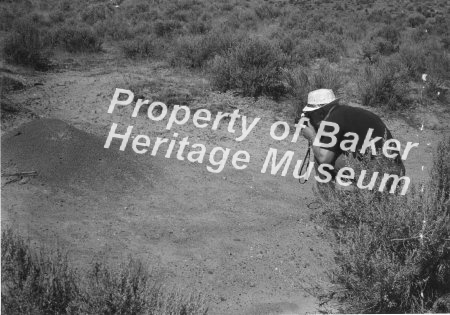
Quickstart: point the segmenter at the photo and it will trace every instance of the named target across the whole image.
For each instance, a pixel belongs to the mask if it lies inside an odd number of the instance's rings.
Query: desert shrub
[[[367,18],[368,21],[372,23],[379,23],[390,24],[392,21],[393,23],[393,17],[389,14],[391,13],[387,12],[383,9],[377,9],[370,12]]]
[[[157,20],[153,25],[154,33],[159,37],[164,37],[172,35],[175,31],[181,29],[182,25],[179,21],[173,20]]]
[[[49,12],[49,18],[52,24],[54,24],[63,23],[66,19],[66,14],[63,12],[58,10],[54,10]]]
[[[37,255],[21,238],[13,234],[11,229],[2,231],[2,244],[1,248],[2,256],[2,307],[9,314],[34,314],[38,313],[55,314],[64,314],[73,306],[78,295],[78,289],[75,275],[68,265],[67,257],[59,251],[55,253],[43,255],[41,254]]]
[[[212,85],[219,90],[224,91],[232,89],[237,89],[241,91],[244,96],[258,96],[263,94],[268,96],[278,97],[285,93],[282,82],[282,73],[281,69],[286,63],[286,57],[278,46],[267,40],[257,37],[253,37],[246,40],[242,41],[235,47],[229,51],[223,56],[216,56],[211,65],[211,69]]]
[[[439,142],[435,155],[431,172],[431,189],[435,192],[436,196],[443,198],[444,202],[447,202],[447,212],[450,216],[450,206],[449,202],[450,194],[450,137],[447,136],[445,139]]]
[[[430,39],[420,43],[414,43],[409,41],[402,44],[399,51],[401,60],[408,70],[408,73],[411,78],[417,79],[424,73],[432,74],[434,76],[440,79],[447,80],[450,78],[450,54],[442,48],[442,43]]]
[[[89,5],[82,11],[81,16],[82,21],[84,21],[90,25],[94,25],[96,22],[104,20],[113,16],[114,12],[113,8],[109,5],[106,3],[98,3]]]
[[[377,31],[376,36],[384,39],[392,43],[393,45],[398,44],[401,36],[400,31],[397,27],[391,24],[390,25],[386,25],[381,28],[381,29]]]
[[[102,40],[95,31],[91,28],[87,26],[78,25],[66,25],[60,28],[57,32],[57,37],[59,42],[67,51],[72,52],[97,52],[101,50]]]
[[[197,21],[193,21],[187,24],[187,28],[190,34],[204,34],[208,33],[211,29],[212,27],[211,22],[208,21],[196,20]]]
[[[306,28],[306,23],[305,19],[303,19],[302,15],[299,11],[295,10],[291,10],[293,11],[288,12],[286,16],[281,22],[281,26],[286,30],[291,30],[303,28]]]
[[[450,18],[448,13],[445,15],[436,17],[431,29],[433,33],[438,35],[441,36],[446,36],[450,35]]]
[[[84,296],[84,303],[80,309],[90,314],[200,314],[207,314],[208,309],[205,305],[205,300],[201,295],[194,293],[188,294],[182,293],[172,289],[168,290],[161,285],[154,282],[145,268],[141,263],[130,258],[128,262],[115,269],[103,263],[95,262],[88,274],[87,288],[86,292],[90,296]]]
[[[286,55],[289,59],[289,63],[293,65],[299,65],[306,66],[310,61],[309,50],[304,47],[307,46],[306,40],[309,36],[307,31],[300,30],[296,30],[291,32],[278,31],[274,33],[271,37],[271,39],[277,42],[280,48]]]
[[[444,50],[436,49],[430,49],[426,57],[426,72],[439,80],[450,80],[450,54]]]
[[[356,24],[349,25],[345,30],[346,36],[356,42],[356,41],[360,41],[365,35],[367,31],[367,26],[365,23],[361,22],[359,22],[359,23],[355,25]]]
[[[266,19],[272,19],[277,17],[281,14],[281,10],[277,7],[272,4],[263,3],[255,7],[254,10],[259,19],[263,20]]]
[[[426,19],[423,15],[419,14],[417,14],[409,17],[407,21],[409,26],[415,28],[425,23]]]
[[[296,46],[296,43],[293,37],[289,34],[285,34],[279,35],[278,31],[277,33],[272,37],[277,39],[280,48],[286,55],[292,59],[294,50]]]
[[[397,64],[394,62],[388,62],[381,60],[372,65],[366,65],[363,70],[358,82],[358,87],[361,97],[362,104],[366,106],[381,106],[392,110],[396,110],[404,108],[409,104],[407,82],[402,65]]]
[[[373,63],[379,60],[380,56],[377,45],[372,41],[370,40],[366,40],[361,43],[360,54],[363,59],[367,59],[370,63]]]
[[[450,312],[449,292],[450,268],[450,249],[448,245],[450,234],[450,215],[448,207],[448,162],[450,158],[450,144],[447,138],[441,145],[435,158],[431,182],[423,184],[424,189],[412,189],[404,196],[380,192],[369,190],[356,189],[353,193],[329,191],[328,200],[323,203],[325,209],[322,217],[334,231],[340,245],[336,250],[339,268],[335,271],[335,278],[346,290],[342,297],[348,305],[346,312],[359,313],[407,313]],[[359,168],[366,170],[366,166],[360,164]]]
[[[139,14],[151,11],[151,7],[153,7],[155,6],[151,6],[150,3],[142,3],[136,2],[138,3],[128,4],[127,3],[126,10],[126,15],[129,17],[131,17],[139,15]]]
[[[283,74],[283,78],[287,93],[292,100],[293,114],[296,123],[301,117],[302,111],[305,105],[306,105],[307,95],[310,91],[309,83],[310,84],[307,72],[303,67],[296,67],[298,68],[288,70],[284,68]]]
[[[324,12],[318,12],[313,14],[307,18],[306,29],[311,32],[328,33],[330,33],[339,32],[340,28],[340,25],[337,25],[336,20],[332,18],[327,16]]]
[[[83,306],[89,313],[98,314],[140,314],[150,307],[148,298],[148,286],[150,283],[150,278],[143,265],[138,261],[130,259],[128,263],[119,267],[117,271],[100,262],[95,262],[88,274],[88,280],[86,293],[90,296],[85,296],[83,300],[88,301]]]
[[[300,42],[299,47],[296,49],[298,54],[298,50],[302,51],[302,55],[306,57],[309,60],[319,58],[325,58],[331,62],[338,62],[341,53],[344,49],[342,42],[342,37],[338,35],[334,34],[328,34],[324,36],[317,35],[315,39],[306,39]]]
[[[379,38],[375,39],[375,41],[376,51],[383,55],[389,55],[397,51],[398,51],[399,47],[394,43],[388,40],[382,38]]]
[[[122,40],[133,39],[134,35],[132,28],[128,21],[123,17],[119,15],[114,15],[113,17],[103,20],[101,20],[94,24],[94,28],[95,32],[99,37],[104,38],[109,38],[113,40]]]
[[[327,58],[330,62],[338,61],[339,53],[339,48],[334,44],[323,39],[317,41],[313,40],[306,40],[302,48],[306,50],[306,53],[309,59],[322,58]]]
[[[448,94],[448,90],[443,82],[445,82],[433,76],[428,75],[427,78],[426,82],[422,83],[424,84],[424,93],[421,97],[425,96],[429,99],[435,100],[436,101],[443,102],[443,103],[447,101]],[[424,102],[423,98],[421,101]]]
[[[426,28],[420,27],[414,29],[410,32],[410,36],[411,41],[415,43],[419,43],[423,42],[427,40],[429,36],[429,34]]]
[[[363,58],[367,58],[370,62],[374,62],[378,60],[381,55],[390,55],[398,51],[399,47],[400,36],[400,32],[395,26],[391,25],[386,25],[374,33],[373,33],[371,37],[363,42],[361,46],[361,54]]]
[[[156,37],[153,31],[153,26],[151,22],[147,21],[140,21],[135,24],[136,25],[130,26],[130,35],[132,35],[128,38],[131,39],[137,37],[141,37],[144,35],[151,35],[152,37]]]
[[[206,35],[188,35],[180,37],[175,42],[170,62],[174,65],[180,65],[192,68],[198,68],[203,66],[216,55],[222,55],[237,44],[241,40],[242,36],[238,34],[226,31],[222,32],[216,29]]]
[[[142,58],[159,57],[162,50],[163,44],[160,40],[154,37],[150,36],[138,36],[138,37],[128,40],[121,42],[120,46],[126,57],[131,58]]]
[[[46,54],[44,42],[42,39],[42,35],[37,25],[28,19],[22,19],[15,24],[11,33],[6,37],[3,49],[3,55],[7,61],[16,64],[30,66],[38,70],[47,70],[51,63],[45,55]]]
[[[197,68],[202,66],[213,54],[212,47],[209,46],[207,41],[204,36],[200,35],[186,35],[178,38],[175,43],[174,48],[173,54],[171,58],[171,64],[176,65],[181,65],[193,68]]]
[[[441,38],[441,42],[443,46],[444,49],[449,50],[450,50],[450,35],[446,35],[448,36]]]
[[[225,24],[232,29],[255,30],[256,30],[259,19],[254,10],[250,9],[239,8],[239,9],[235,7],[233,11],[229,15]]]
[[[0,12],[0,30],[3,31],[7,31],[11,29],[14,24],[15,18],[16,20],[16,15],[14,11],[13,11],[11,7],[6,6],[5,8],[4,6]]]
[[[421,74],[425,72],[426,68],[426,52],[423,46],[419,44],[415,44],[408,42],[401,44],[399,51],[400,58],[407,69],[410,77],[417,78]]]
[[[87,273],[80,275],[70,266],[67,255],[58,250],[51,252],[44,250],[37,251],[9,228],[2,230],[1,246],[2,264],[1,280],[2,284],[2,311],[8,314],[177,314],[182,315],[207,314],[208,308],[205,299],[201,294],[191,291],[187,293],[178,289],[165,287],[153,279],[141,262],[130,258],[127,263],[121,264],[117,269],[99,261],[92,263]]]

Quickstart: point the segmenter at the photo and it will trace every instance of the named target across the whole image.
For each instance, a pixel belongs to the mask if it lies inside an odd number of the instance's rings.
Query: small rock
[[[30,177],[23,177],[19,182],[20,186],[21,185],[28,183],[30,181]]]

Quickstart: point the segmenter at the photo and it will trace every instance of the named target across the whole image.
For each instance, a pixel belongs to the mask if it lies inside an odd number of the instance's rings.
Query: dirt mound
[[[64,188],[70,187],[80,189],[123,192],[130,190],[142,185],[149,187],[159,172],[150,160],[138,160],[136,155],[131,156],[126,152],[122,152],[114,148],[104,149],[104,140],[75,128],[60,120],[52,119],[39,119],[23,125],[7,134],[2,139],[2,173],[36,171],[38,175],[33,181]]]

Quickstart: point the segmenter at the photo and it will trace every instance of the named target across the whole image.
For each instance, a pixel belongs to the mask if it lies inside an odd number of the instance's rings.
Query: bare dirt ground
[[[69,251],[71,259],[81,268],[95,256],[117,263],[130,254],[145,261],[158,277],[169,283],[206,292],[211,299],[211,314],[278,314],[315,312],[337,307],[326,303],[322,305],[314,294],[321,293],[332,287],[328,273],[335,267],[333,259],[333,240],[330,232],[310,218],[322,210],[307,207],[316,199],[312,190],[313,180],[302,186],[289,174],[285,177],[260,173],[269,146],[284,150],[296,150],[296,160],[303,157],[306,143],[275,142],[269,135],[270,125],[277,120],[286,120],[292,125],[287,106],[263,99],[253,100],[210,92],[202,77],[171,69],[160,63],[135,64],[113,59],[99,61],[85,55],[85,60],[66,60],[69,68],[35,76],[16,74],[18,78],[26,82],[26,89],[9,93],[8,99],[33,113],[20,115],[2,124],[2,170],[37,170],[39,175],[32,179],[7,184],[3,179],[2,196],[2,224],[10,224],[35,241],[46,246],[60,245]],[[131,119],[132,107],[123,107],[108,115],[107,110],[115,88],[134,89],[137,81],[148,96],[162,88],[184,89],[193,96],[191,107],[231,112],[235,109],[252,118],[261,117],[257,128],[241,143],[234,141],[234,135],[228,132],[224,123],[218,130],[196,128],[191,122],[165,130],[166,120],[158,123],[149,120],[144,114]],[[152,139],[158,136],[170,138],[175,131],[182,137],[189,136],[190,143],[203,143],[209,148],[220,146],[236,150],[247,150],[252,158],[246,170],[235,170],[229,162],[222,173],[214,174],[207,171],[208,160],[198,164],[146,154],[139,156],[128,146],[125,152],[119,152],[118,145],[102,149],[112,122],[118,123],[123,132],[128,125],[134,125],[133,135],[146,134]],[[385,118],[395,137],[405,144],[408,140],[421,143],[406,162],[407,173],[415,184],[424,179],[440,132],[426,127],[423,131],[401,120]],[[55,120],[46,120],[16,128],[37,118],[49,118],[61,120],[77,129]]]

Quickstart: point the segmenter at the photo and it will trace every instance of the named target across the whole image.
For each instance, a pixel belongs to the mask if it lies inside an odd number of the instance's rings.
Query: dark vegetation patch
[[[407,108],[418,101],[404,101],[403,88],[411,94],[410,81],[419,81],[422,73],[427,73],[443,86],[447,86],[450,60],[449,54],[450,32],[449,4],[443,0],[435,4],[414,0],[396,3],[345,0],[336,5],[329,1],[318,0],[311,2],[302,0],[290,1],[247,2],[184,0],[166,2],[160,1],[148,2],[139,0],[127,1],[91,1],[87,4],[67,1],[33,2],[22,0],[15,2],[2,3],[0,28],[8,33],[3,50],[5,58],[9,62],[33,67],[39,70],[48,70],[52,50],[59,47],[73,53],[102,51],[104,42],[119,47],[126,58],[167,60],[170,65],[202,70],[210,74],[215,88],[222,91],[231,89],[252,96],[265,95],[278,99],[292,94],[280,85],[280,73],[285,70],[295,72],[299,65],[308,68],[319,60],[339,64],[342,57],[359,57],[366,75],[359,77],[364,81],[359,89],[361,102],[373,106],[381,106],[396,110]],[[380,66],[394,57],[406,68],[407,76],[388,79],[389,74]],[[270,43],[267,51],[255,57],[255,50],[247,47],[254,44],[256,36],[260,43]],[[28,13],[17,22],[14,18],[25,6]],[[334,10],[334,15],[326,14],[330,10]],[[366,91],[371,87],[376,87],[375,91]],[[392,98],[385,95],[392,92]]]
[[[181,294],[177,290],[165,288],[147,269],[140,261],[131,258],[126,262],[117,267],[110,266],[101,261],[96,260],[88,267],[86,272],[81,273],[71,266],[67,254],[59,248],[52,251],[34,248],[29,243],[13,232],[11,227],[2,230],[1,246],[2,270],[2,312],[9,314],[177,314],[181,315],[196,314],[207,314],[208,308],[203,297],[193,292]]]
[[[429,181],[415,187],[404,196],[359,189],[350,194],[344,192],[336,193],[323,188],[321,192],[327,194],[328,198],[324,203],[324,210],[320,216],[333,229],[340,245],[336,250],[338,267],[335,271],[335,281],[343,286],[345,290],[341,295],[342,301],[347,307],[344,312],[357,313],[407,313],[450,312],[450,228],[450,141],[448,137],[441,141],[435,154]],[[376,168],[371,168],[364,162],[350,166],[357,170],[369,170],[367,177],[371,177],[371,172],[384,169],[382,163]]]

